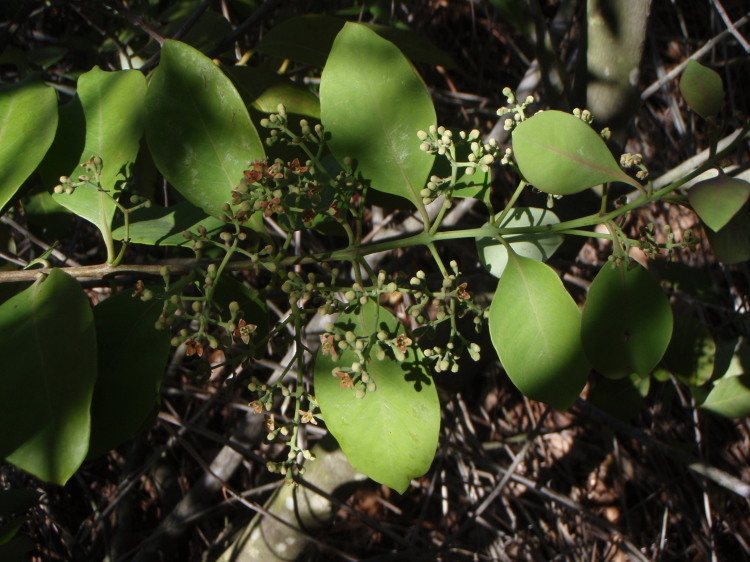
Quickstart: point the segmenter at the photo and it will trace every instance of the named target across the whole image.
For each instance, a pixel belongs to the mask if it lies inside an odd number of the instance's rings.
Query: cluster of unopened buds
[[[270,114],[268,118],[261,119],[260,123],[262,127],[270,129],[269,136],[266,140],[266,144],[270,146],[278,142],[293,144],[298,145],[306,141],[315,144],[321,144],[325,143],[326,137],[323,125],[319,124],[312,125],[305,119],[301,119],[299,123],[300,130],[300,134],[293,133],[288,127],[288,118],[285,106],[279,103],[276,114]]]
[[[508,102],[509,106],[503,107],[497,110],[497,115],[501,117],[512,114],[512,117],[506,118],[504,124],[504,130],[508,131],[512,131],[518,123],[522,122],[526,118],[525,113],[526,108],[535,101],[534,97],[530,95],[521,103],[518,102],[514,93],[509,87],[505,87],[502,92]]]
[[[643,158],[641,154],[635,154],[625,153],[621,155],[620,162],[621,167],[627,169],[633,167],[640,169],[636,174],[636,177],[641,180],[645,180],[648,176],[648,170],[643,162]]]
[[[61,176],[59,179],[60,183],[53,188],[54,193],[59,194],[72,194],[76,188],[85,185],[89,185],[101,191],[100,178],[103,164],[102,159],[98,156],[92,156],[90,159],[80,165],[87,172],[78,176],[76,180],[67,176]]]

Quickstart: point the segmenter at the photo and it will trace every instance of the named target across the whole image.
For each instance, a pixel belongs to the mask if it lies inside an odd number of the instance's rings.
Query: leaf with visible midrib
[[[221,206],[230,201],[232,188],[238,185],[250,162],[264,158],[263,146],[242,99],[232,83],[211,60],[190,46],[174,40],[166,40],[163,45],[159,67],[154,73],[149,84],[146,100],[147,121],[146,132],[149,149],[160,172],[190,202],[212,216],[220,216]]]
[[[547,403],[559,409],[566,409],[574,402],[586,383],[588,372],[588,364],[580,342],[580,311],[555,272],[545,264],[510,251],[506,268],[499,282],[491,305],[489,318],[490,336],[504,369],[515,386],[528,397]]]
[[[93,318],[87,297],[75,279],[55,268],[45,280],[36,283],[0,306],[0,355],[4,358],[0,388],[0,457],[46,481],[63,485],[84,461],[88,449],[90,426],[90,406],[97,373],[97,346]]]
[[[601,137],[586,123],[573,115],[559,111],[542,111],[520,123],[512,133],[512,141],[513,153],[521,172],[527,181],[540,190],[547,193],[563,195],[573,194],[602,183],[617,181],[627,183],[637,188],[641,187],[637,181],[631,178],[621,170]]]
[[[340,379],[332,374],[334,367],[352,364],[358,357],[351,351],[345,351],[337,360],[318,352],[314,368],[314,380],[317,400],[329,431],[337,440],[353,467],[378,482],[386,485],[403,494],[412,479],[422,475],[429,469],[437,447],[440,423],[440,407],[434,382],[427,372],[422,353],[414,347],[410,347],[402,363],[388,356],[382,360],[370,359],[364,366],[378,388],[361,399],[356,398],[352,389],[340,387]],[[358,313],[341,315],[336,323],[360,336],[368,336],[373,340],[377,331],[384,330],[394,337],[405,332],[395,317],[371,300]]]
[[[422,80],[398,48],[366,27],[348,22],[337,36],[322,75],[320,90],[322,123],[331,136],[328,147],[340,162],[347,156],[356,160],[358,173],[371,182],[374,189],[406,198],[418,207],[422,206],[421,192],[434,162],[434,155],[428,155],[419,149],[420,142],[416,134],[418,130],[426,130],[436,122],[435,110]]]
[[[77,95],[85,118],[85,145],[77,163],[85,162],[94,155],[102,159],[101,187],[110,193],[103,193],[89,186],[81,186],[71,194],[58,194],[52,195],[57,202],[95,225],[103,232],[108,232],[117,206],[112,198],[119,183],[126,179],[129,174],[128,168],[134,161],[138,152],[140,139],[143,133],[143,106],[146,90],[146,81],[141,72],[134,70],[107,72],[96,67],[79,78]],[[85,172],[78,166],[63,173],[74,178]],[[75,110],[75,103],[69,108]],[[76,118],[73,112],[70,117]]]
[[[47,87],[37,77],[4,87],[0,91],[0,211],[7,204],[19,188],[41,161],[54,139],[58,121],[57,102],[54,89]]]

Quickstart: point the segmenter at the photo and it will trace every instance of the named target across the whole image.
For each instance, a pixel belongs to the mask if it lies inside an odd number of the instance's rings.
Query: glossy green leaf
[[[10,200],[29,175],[34,171],[43,158],[54,138],[58,120],[57,102],[54,90],[46,86],[39,80],[34,78],[0,88],[0,212]]]
[[[488,194],[492,178],[492,174],[491,170],[483,171],[477,168],[472,175],[465,174],[458,179],[451,194],[452,198],[476,198],[484,201]]]
[[[54,269],[45,280],[36,283],[0,306],[0,353],[4,359],[0,392],[0,457],[47,482],[64,484],[83,462],[88,448],[90,428],[90,406],[97,373],[96,333],[89,302],[79,284],[62,270]]]
[[[688,192],[688,198],[691,205],[703,222],[714,231],[719,231],[736,215],[748,200],[750,196],[750,184],[746,181],[729,177],[721,173],[719,176],[699,182],[692,186]]]
[[[309,14],[288,19],[265,33],[257,48],[261,52],[274,55],[280,58],[286,58],[312,66],[323,67],[337,35],[347,22],[340,18],[317,14]],[[375,24],[361,24],[397,46],[411,61],[437,65],[449,68],[456,68],[455,63],[447,53],[428,41],[411,32]]]
[[[559,111],[542,111],[520,123],[512,133],[513,154],[522,174],[529,183],[543,192],[561,195],[569,195],[603,183],[617,181],[640,188],[640,184],[622,171],[601,137],[586,123],[573,115]]]
[[[386,485],[401,493],[407,489],[412,478],[421,476],[429,469],[437,447],[440,423],[440,407],[434,382],[427,372],[421,352],[412,345],[407,351],[405,361],[399,362],[388,354],[383,360],[371,359],[364,366],[377,388],[358,400],[352,388],[341,388],[340,379],[331,372],[337,368],[347,368],[357,361],[355,354],[348,350],[335,360],[319,351],[315,359],[314,376],[316,397],[328,429],[337,440],[353,467],[378,482]],[[375,343],[377,331],[384,330],[393,338],[405,332],[394,316],[371,300],[361,307],[358,314],[342,314],[335,323]]]
[[[116,208],[113,198],[121,187],[138,152],[139,142],[143,132],[143,106],[147,84],[141,72],[132,70],[115,72],[106,72],[95,67],[79,78],[77,94],[85,117],[85,146],[78,159],[79,164],[94,156],[102,158],[101,187],[109,193],[104,193],[88,186],[78,187],[74,193],[52,195],[57,202],[95,225],[107,236]],[[84,171],[77,166],[64,174],[75,178]]]
[[[181,234],[185,231],[196,233],[199,225],[207,229],[207,235],[218,234],[227,224],[215,217],[209,217],[200,209],[187,202],[182,202],[173,206],[167,207],[152,206],[152,207],[139,209],[130,214],[129,240],[134,243],[164,246],[180,246],[185,244],[189,241]],[[122,225],[113,230],[112,234],[115,239],[123,241],[126,237],[126,228]]]
[[[516,254],[539,261],[547,261],[562,243],[564,237],[555,233],[538,233],[507,236],[503,237]],[[559,224],[559,219],[552,211],[542,208],[519,207],[510,211],[500,226],[504,228],[510,228]],[[481,263],[495,277],[501,277],[508,261],[508,251],[505,245],[498,240],[488,237],[483,237],[476,240],[477,247]]]
[[[307,116],[320,119],[320,103],[318,98],[307,88],[273,72],[260,68],[240,66],[232,66],[224,69],[246,104],[263,113],[275,113],[279,104],[284,104],[287,113]],[[296,131],[297,123],[293,122],[292,125]]]
[[[99,376],[96,383],[91,409],[91,432],[88,458],[94,458],[116,447],[131,437],[141,426],[156,403],[170,348],[170,332],[166,330],[157,330],[154,325],[162,313],[163,301],[155,299],[145,302],[132,295],[133,291],[127,290],[109,297],[94,308],[98,348],[98,364]]]
[[[588,366],[580,341],[580,311],[555,272],[543,263],[511,253],[503,275],[500,279],[490,310],[489,320],[490,336],[503,366],[514,385],[526,396],[564,410],[572,404],[581,392],[587,380]]]
[[[212,216],[221,215],[221,206],[231,200],[232,188],[238,185],[250,162],[264,158],[263,146],[242,99],[232,83],[210,59],[188,45],[168,39],[163,45],[159,67],[154,73],[149,84],[146,100],[147,123],[146,128],[147,141],[156,166],[169,182],[190,202]]]
[[[750,260],[750,215],[746,206],[733,216],[731,220],[722,228],[717,233],[709,229],[705,229],[706,235],[716,258],[724,264],[735,264]]]
[[[704,118],[717,116],[721,109],[724,93],[722,81],[719,74],[694,60],[690,60],[684,70],[679,83],[681,94],[691,109]]]
[[[436,122],[435,111],[424,84],[409,62],[393,44],[383,39],[365,26],[347,23],[336,38],[321,78],[321,119],[326,131],[332,135],[328,146],[339,161],[348,156],[357,161],[357,172],[372,182],[372,187],[386,193],[403,197],[420,207],[422,199],[420,192],[424,187],[435,157],[420,151],[417,130],[426,130]]]
[[[663,359],[663,363],[669,371],[685,384],[692,386],[701,386],[711,379],[714,368],[714,359],[716,355],[716,344],[707,325],[691,317],[680,317],[675,319],[672,337]]]
[[[583,311],[581,335],[585,351],[594,368],[609,378],[621,378],[633,373],[646,377],[662,358],[669,344],[672,335],[673,319],[669,303],[658,282],[646,269],[635,261],[627,266],[614,268],[609,264],[604,265],[592,283]]]
[[[731,418],[742,418],[750,415],[750,373],[745,373],[740,375],[726,376],[716,381],[712,389],[701,406],[704,409],[724,417]]]

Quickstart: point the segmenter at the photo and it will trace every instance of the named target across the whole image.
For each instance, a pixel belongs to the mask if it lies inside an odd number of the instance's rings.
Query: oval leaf
[[[162,313],[163,301],[155,299],[145,302],[132,295],[132,291],[123,291],[108,298],[96,306],[93,311],[97,333],[99,377],[96,383],[91,410],[91,433],[88,457],[94,458],[116,447],[128,439],[140,428],[157,401],[160,387],[170,348],[170,334],[168,330],[157,330],[154,325]]]
[[[723,228],[739,211],[747,201],[750,196],[750,183],[743,180],[729,177],[721,173],[719,176],[699,182],[692,186],[688,192],[688,198],[691,205],[704,223],[715,232]]]
[[[418,130],[426,130],[436,122],[435,110],[423,82],[399,49],[363,25],[347,23],[337,36],[321,78],[320,94],[322,123],[331,136],[329,147],[339,161],[349,156],[357,161],[357,172],[372,183],[372,187],[380,191],[406,198],[418,207],[422,206],[421,192],[433,163],[435,155],[429,155],[419,149]]]
[[[435,385],[425,368],[422,353],[413,346],[408,348],[404,361],[400,362],[389,356],[382,360],[370,359],[364,367],[377,387],[376,391],[368,391],[364,398],[356,399],[354,389],[341,387],[341,379],[331,373],[337,368],[347,368],[357,361],[356,354],[347,350],[335,359],[318,351],[315,362],[314,375],[316,397],[327,426],[340,445],[353,467],[375,480],[402,493],[408,488],[411,479],[422,475],[429,469],[437,447],[440,423],[440,408]],[[391,314],[371,300],[361,307],[359,313],[341,315],[336,324],[361,336],[368,337],[374,343],[376,333],[384,329],[393,337],[404,333],[403,328]]]
[[[740,418],[750,415],[750,374],[746,374],[731,376],[726,376],[715,382],[713,388],[701,406],[702,408],[727,418]]]
[[[662,361],[669,372],[676,376],[680,381],[689,386],[700,386],[706,383],[712,377],[717,348],[714,338],[706,325],[695,318],[685,316],[679,318],[674,324],[674,331],[667,350]]]
[[[721,77],[717,73],[694,60],[689,60],[681,77],[679,85],[681,93],[690,108],[704,118],[715,117],[721,109],[724,93]]]
[[[603,183],[617,181],[627,183],[637,188],[641,185],[622,171],[601,137],[586,123],[573,115],[559,111],[542,111],[521,122],[512,133],[513,153],[521,172],[527,181],[543,192],[561,195],[573,194]]]
[[[504,240],[508,243],[516,254],[539,261],[547,261],[562,243],[564,237],[555,233],[535,233],[504,236]],[[494,276],[500,278],[504,272],[508,259],[508,252],[506,246],[498,240],[488,237],[483,237],[476,240],[477,247],[481,263]],[[506,228],[536,226],[556,224],[560,222],[558,217],[548,209],[520,207],[514,209],[509,213],[500,226]]]
[[[221,215],[221,205],[230,201],[232,187],[238,185],[249,162],[264,158],[263,146],[240,95],[230,81],[210,59],[188,45],[168,39],[163,45],[159,67],[154,73],[149,84],[146,102],[147,119],[146,132],[149,148],[158,169],[173,186],[190,202],[212,216]]]
[[[79,164],[94,156],[99,156],[102,160],[101,187],[109,193],[104,193],[88,186],[81,186],[71,194],[54,194],[54,199],[60,204],[97,226],[107,236],[117,206],[111,196],[117,197],[117,192],[122,186],[122,182],[130,175],[130,168],[138,152],[140,139],[143,133],[143,107],[146,90],[146,81],[141,72],[134,70],[107,72],[95,67],[79,78],[77,93],[85,120],[85,146],[78,160]],[[65,174],[75,178],[83,171],[77,165],[75,169],[67,170]]]
[[[574,402],[587,381],[588,365],[580,341],[580,311],[555,272],[543,263],[511,253],[504,273],[499,282],[490,310],[489,323],[491,339],[503,366],[514,385],[526,396],[549,404],[559,409],[566,409]]]
[[[581,335],[585,351],[594,368],[609,378],[622,378],[632,373],[647,376],[664,355],[672,336],[673,318],[669,303],[658,282],[646,269],[634,261],[628,266],[614,268],[607,263],[597,275],[592,284],[583,310]]]
[[[54,139],[58,121],[56,92],[37,79],[29,79],[0,89],[0,212],[10,200],[25,180],[36,168],[44,156]]]
[[[63,485],[84,461],[88,449],[90,426],[90,408],[97,370],[96,334],[89,302],[79,284],[70,276],[55,268],[45,280],[36,283],[0,306],[0,353],[4,359],[0,399],[0,457],[45,481]]]
[[[705,232],[716,258],[725,264],[734,264],[743,262],[750,259],[750,215],[746,206],[732,217],[728,223],[716,233],[707,229]]]

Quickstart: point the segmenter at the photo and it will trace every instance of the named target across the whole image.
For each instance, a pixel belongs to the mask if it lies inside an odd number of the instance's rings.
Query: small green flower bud
[[[356,297],[356,296],[355,292],[350,290],[351,291],[347,291],[344,296],[346,300],[350,302],[354,300]]]
[[[357,389],[355,392],[355,398],[359,399],[363,399],[365,395],[365,391],[361,389]]]
[[[61,185],[56,185],[53,189],[54,193],[57,194],[62,194],[64,190],[63,186]]]
[[[200,301],[193,301],[191,307],[193,312],[198,313],[202,311],[203,307],[203,303]]]
[[[370,392],[374,392],[376,389],[377,388],[375,383],[374,382],[370,382],[367,386],[367,391]]]
[[[144,301],[148,301],[153,299],[154,295],[154,294],[151,290],[147,289],[145,289],[142,294],[141,296],[141,300]]]
[[[427,139],[428,135],[426,131],[420,130],[417,132],[417,136],[419,140],[423,141]]]

